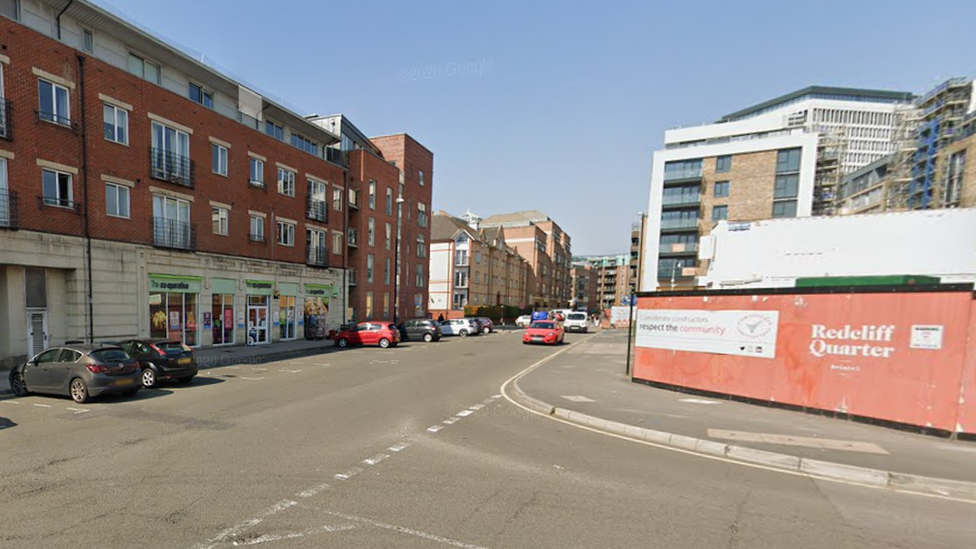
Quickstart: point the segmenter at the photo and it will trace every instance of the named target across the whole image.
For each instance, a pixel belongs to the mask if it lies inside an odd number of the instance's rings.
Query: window
[[[158,246],[181,249],[191,249],[193,245],[193,233],[190,221],[190,205],[189,201],[166,196],[154,195],[153,200],[154,243]]]
[[[468,285],[468,275],[467,271],[455,271],[454,281],[455,287],[462,288],[466,288]]]
[[[788,200],[786,201],[778,201],[773,203],[772,216],[774,218],[796,217],[796,212],[797,202],[794,200]]]
[[[426,258],[427,254],[424,235],[422,234],[418,234],[417,237],[416,253],[417,257]]]
[[[775,177],[774,192],[774,199],[792,198],[796,198],[798,194],[798,186],[799,174],[792,174],[790,175],[779,175]]]
[[[224,235],[224,236],[228,235],[229,223],[229,212],[226,208],[214,207],[212,209],[212,218],[213,234]]]
[[[778,150],[777,154],[776,173],[783,173],[798,172],[800,168],[801,150],[802,149],[797,148],[793,149]]]
[[[424,173],[422,170],[418,170],[418,176],[419,184],[420,186],[424,186]]]
[[[712,210],[712,221],[726,220],[728,215],[728,205],[722,205],[720,206],[714,206]]]
[[[368,319],[372,318],[373,314],[373,291],[366,291],[366,318]]]
[[[72,176],[71,174],[43,168],[42,173],[43,199],[45,204],[64,207],[74,207],[73,201]]]
[[[370,180],[368,188],[368,204],[371,209],[376,210],[376,183],[374,180]]]
[[[212,146],[212,152],[213,156],[212,161],[213,166],[212,167],[214,173],[219,175],[226,176],[228,175],[228,151],[226,147],[214,143]]]
[[[197,84],[191,82],[189,85],[189,99],[208,108],[213,109],[214,105],[214,96],[212,91],[208,90]]]
[[[249,235],[251,241],[259,242],[263,242],[265,238],[264,235],[264,217],[253,215],[250,218],[250,230]]]
[[[250,157],[250,172],[249,183],[256,186],[264,187],[264,161],[258,158]]]
[[[714,197],[729,197],[729,188],[730,184],[729,181],[719,181],[714,183]]]
[[[282,126],[270,121],[266,121],[265,128],[265,133],[279,140],[284,141],[284,130],[283,126]]]
[[[103,104],[104,135],[106,140],[122,144],[128,144],[128,111],[111,105]]]
[[[369,284],[373,282],[374,260],[374,254],[367,254],[366,275],[366,280]]]
[[[386,190],[386,204],[385,202],[386,210],[386,215],[392,215],[392,203],[393,205],[392,189],[388,188]]]
[[[307,216],[311,219],[318,220],[324,222],[328,222],[328,205],[326,200],[328,192],[327,184],[320,181],[309,179],[308,182],[307,207]]]
[[[277,223],[277,243],[284,246],[294,246],[295,242],[295,224],[289,222],[279,221]]]
[[[695,159],[694,160],[674,161],[665,163],[664,181],[672,180],[689,179],[701,178],[702,159]]]
[[[339,187],[334,187],[333,192],[333,209],[336,211],[341,211],[343,207],[344,190]]]
[[[325,231],[313,229],[307,229],[306,239],[307,245],[307,263],[314,266],[327,266],[327,253],[326,242],[327,234]]]
[[[339,254],[343,254],[342,234],[338,232],[333,232],[333,253]]]
[[[418,264],[416,267],[415,286],[419,288],[423,288],[425,284],[424,273],[424,268],[422,264]]]
[[[293,197],[295,196],[295,174],[294,172],[278,167],[278,193]]]
[[[106,212],[108,216],[126,218],[130,218],[130,192],[128,187],[114,184],[106,184]]]
[[[385,258],[384,279],[384,284],[391,284],[391,258],[387,257]]]
[[[453,293],[453,308],[456,310],[462,309],[463,307],[467,305],[467,301],[465,293]]]
[[[715,169],[716,173],[725,173],[730,171],[732,162],[732,155],[724,155],[716,158],[716,167]]]
[[[318,146],[310,140],[296,133],[291,133],[291,144],[297,148],[311,154],[318,156]]]
[[[159,65],[134,54],[129,54],[128,67],[130,73],[145,79],[158,85],[161,83],[160,77],[161,73],[161,69]]]
[[[186,186],[192,186],[191,175],[191,165],[189,157],[189,135],[185,132],[166,126],[157,122],[152,122],[152,177],[173,182]]]
[[[419,227],[427,227],[428,220],[427,219],[426,209],[426,205],[422,203],[418,203],[418,211],[417,218]]]
[[[375,218],[370,217],[368,220],[367,233],[367,242],[369,246],[375,246]]]
[[[482,260],[482,256],[481,251],[477,251],[475,257],[477,265],[478,264],[480,264]]]
[[[19,20],[19,0],[0,0],[0,15],[2,15],[12,19]]]
[[[383,297],[383,318],[388,318],[389,316],[390,295],[388,292],[384,292]]]
[[[92,31],[88,29],[82,29],[82,50],[89,53],[94,53],[94,40]]]
[[[392,249],[392,225],[389,223],[385,223],[385,238],[386,236],[385,245],[385,249],[389,251]]]
[[[68,91],[66,87],[40,79],[38,80],[39,100],[39,109],[38,114],[41,120],[52,122],[63,125],[71,125],[70,110]]]

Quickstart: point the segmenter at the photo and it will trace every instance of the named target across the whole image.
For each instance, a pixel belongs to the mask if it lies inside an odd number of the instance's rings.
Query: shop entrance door
[[[47,348],[49,339],[48,332],[48,319],[46,310],[27,310],[27,323],[28,333],[27,342],[28,346],[27,351],[28,357],[33,357]]]
[[[269,343],[270,339],[270,333],[268,324],[269,316],[269,296],[253,296],[248,296],[248,329],[247,342],[252,345]]]

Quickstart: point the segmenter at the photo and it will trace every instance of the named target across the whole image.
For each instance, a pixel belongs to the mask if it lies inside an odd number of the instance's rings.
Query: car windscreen
[[[100,363],[116,363],[128,361],[130,357],[120,348],[108,348],[104,349],[99,349],[92,352],[88,355]]]
[[[554,325],[552,322],[533,322],[530,326],[530,328],[543,329],[553,329]]]
[[[586,315],[582,313],[572,313],[568,315],[568,319],[571,320],[586,320]]]

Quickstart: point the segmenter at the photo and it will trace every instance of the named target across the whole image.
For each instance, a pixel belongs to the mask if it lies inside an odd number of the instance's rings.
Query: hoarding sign
[[[768,358],[775,358],[779,316],[777,311],[653,309],[638,311],[637,318],[636,345],[640,347]]]

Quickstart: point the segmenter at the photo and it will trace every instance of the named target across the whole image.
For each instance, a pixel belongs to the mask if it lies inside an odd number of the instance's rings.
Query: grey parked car
[[[442,335],[441,327],[437,321],[428,319],[412,319],[401,325],[400,330],[403,339],[417,341],[422,340],[425,342],[437,341],[441,339]]]
[[[106,394],[124,394],[133,395],[142,387],[140,365],[119,346],[98,344],[94,345],[79,344],[52,348],[42,352],[27,362],[14,368],[10,373],[10,386],[16,396],[25,396],[32,392],[71,396],[76,403],[83,403],[94,397]]]

